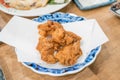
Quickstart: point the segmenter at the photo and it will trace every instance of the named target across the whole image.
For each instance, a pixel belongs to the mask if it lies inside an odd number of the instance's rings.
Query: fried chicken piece
[[[65,47],[58,51],[59,52],[55,54],[55,56],[61,64],[69,66],[75,64],[77,60],[82,53],[81,49],[80,48],[80,41],[76,41],[78,42],[74,42],[73,44],[67,45]]]
[[[51,35],[53,39],[55,42],[59,42],[64,36],[64,34],[65,30],[63,29],[62,25],[56,22],[48,21],[48,22],[44,24],[40,24],[38,27],[39,33],[40,35],[45,36]]]
[[[55,45],[57,45],[57,47],[55,46],[55,50],[56,48],[58,49],[59,48],[58,45],[62,44],[61,45],[65,45],[65,40],[63,39],[65,34],[65,30],[63,29],[62,25],[57,22],[48,21],[47,23],[41,24],[38,26],[39,33],[41,36],[48,37],[48,36],[51,36],[52,37],[53,43],[55,43]],[[57,47],[58,47],[58,48]]]
[[[64,32],[63,28],[56,28],[52,33],[52,37],[53,41],[62,45],[65,45],[65,40],[63,39],[65,34],[65,30]]]
[[[53,29],[54,30],[51,25],[53,25],[53,22],[51,21],[46,22],[48,23],[40,24],[38,27],[39,33],[40,35],[45,37],[49,34],[50,36],[50,31],[51,33]]]
[[[57,61],[55,57],[54,56],[54,47],[53,49],[54,46],[51,39],[43,37],[42,36],[39,40],[39,42],[37,46],[37,50],[41,53],[41,59],[48,63],[56,63]]]
[[[64,37],[65,43],[66,45],[70,44],[74,42],[82,40],[81,39],[81,38],[72,32],[68,31],[67,30]]]

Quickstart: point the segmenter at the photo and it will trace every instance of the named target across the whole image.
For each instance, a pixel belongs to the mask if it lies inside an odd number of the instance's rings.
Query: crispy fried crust
[[[39,34],[42,36],[39,38],[39,42],[36,48],[38,48],[36,49],[40,52],[41,56],[41,59],[46,62],[49,63],[55,63],[59,61],[62,65],[71,65],[75,64],[78,58],[79,58],[82,53],[81,49],[80,48],[80,43],[81,37],[78,36],[72,32],[66,31],[64,30],[62,25],[56,22],[49,21],[43,24],[41,24],[38,26]]]
[[[71,65],[75,64],[77,60],[82,53],[80,49],[80,42],[78,41],[76,42],[75,42],[72,44],[71,44],[64,46],[65,47],[60,50],[59,51],[55,56],[61,64],[66,65]]]

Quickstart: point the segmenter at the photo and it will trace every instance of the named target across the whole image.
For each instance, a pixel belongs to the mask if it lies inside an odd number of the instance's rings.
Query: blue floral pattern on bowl
[[[95,59],[97,55],[101,49],[101,46],[96,47],[95,49],[91,50],[91,51],[87,57],[84,61],[83,63],[78,63],[70,67],[58,69],[49,68],[43,67],[37,64],[28,62],[24,62],[23,65],[24,65],[29,68],[30,68],[34,71],[41,74],[46,74],[54,76],[63,76],[63,75],[75,73],[80,71],[84,68],[92,63]],[[37,18],[35,18],[32,20],[39,22],[43,22],[49,20],[55,21],[64,24],[62,23],[67,23],[72,22],[85,20],[85,18],[77,16],[67,13],[66,13],[56,12],[58,13],[44,15]]]
[[[39,22],[43,22],[49,20],[55,21],[61,23],[67,23],[72,22],[85,20],[85,18],[73,15],[73,14],[70,15],[69,13],[65,13],[57,12],[58,13],[44,15],[37,18],[35,18],[32,20]]]

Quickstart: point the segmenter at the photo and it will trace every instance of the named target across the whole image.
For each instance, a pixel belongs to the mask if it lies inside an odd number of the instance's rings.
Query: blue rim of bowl
[[[100,51],[101,50],[101,46],[96,47],[95,49],[91,50],[89,54],[86,58],[83,63],[78,63],[70,67],[58,69],[48,68],[43,67],[37,64],[29,62],[24,62],[23,65],[29,68],[30,68],[35,72],[41,74],[46,74],[54,76],[62,76],[68,74],[72,74],[80,71],[84,68],[92,63],[96,58],[96,57]],[[62,23],[62,24],[71,22],[80,21],[87,20],[83,17],[77,16],[73,14],[65,13],[58,12],[53,14],[48,14],[38,17],[39,18],[35,18],[32,20],[39,22],[44,22],[48,20],[56,21],[57,22]]]

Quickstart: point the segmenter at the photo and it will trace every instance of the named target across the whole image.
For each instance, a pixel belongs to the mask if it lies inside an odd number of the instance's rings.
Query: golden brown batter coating
[[[80,49],[80,42],[78,41],[76,42],[75,42],[72,44],[71,44],[64,46],[65,47],[60,50],[59,51],[55,56],[61,64],[70,66],[71,65],[75,64],[77,60],[82,53]]]
[[[41,59],[47,62],[48,63],[56,63],[57,60],[56,59],[54,56],[54,46],[51,39],[48,39],[44,37],[41,37],[39,40],[39,44],[38,42],[39,45],[37,47],[37,51],[38,49],[41,54]]]
[[[75,64],[77,60],[80,56],[82,53],[82,52],[80,48],[80,42],[81,38],[72,32],[66,31],[64,30],[62,25],[57,22],[47,21],[46,23],[42,24],[41,23],[38,27],[39,33],[41,37],[40,36],[39,42],[37,46],[37,50],[39,51],[41,55],[41,59],[48,63],[55,63],[59,61],[62,65],[69,65],[67,66]]]

